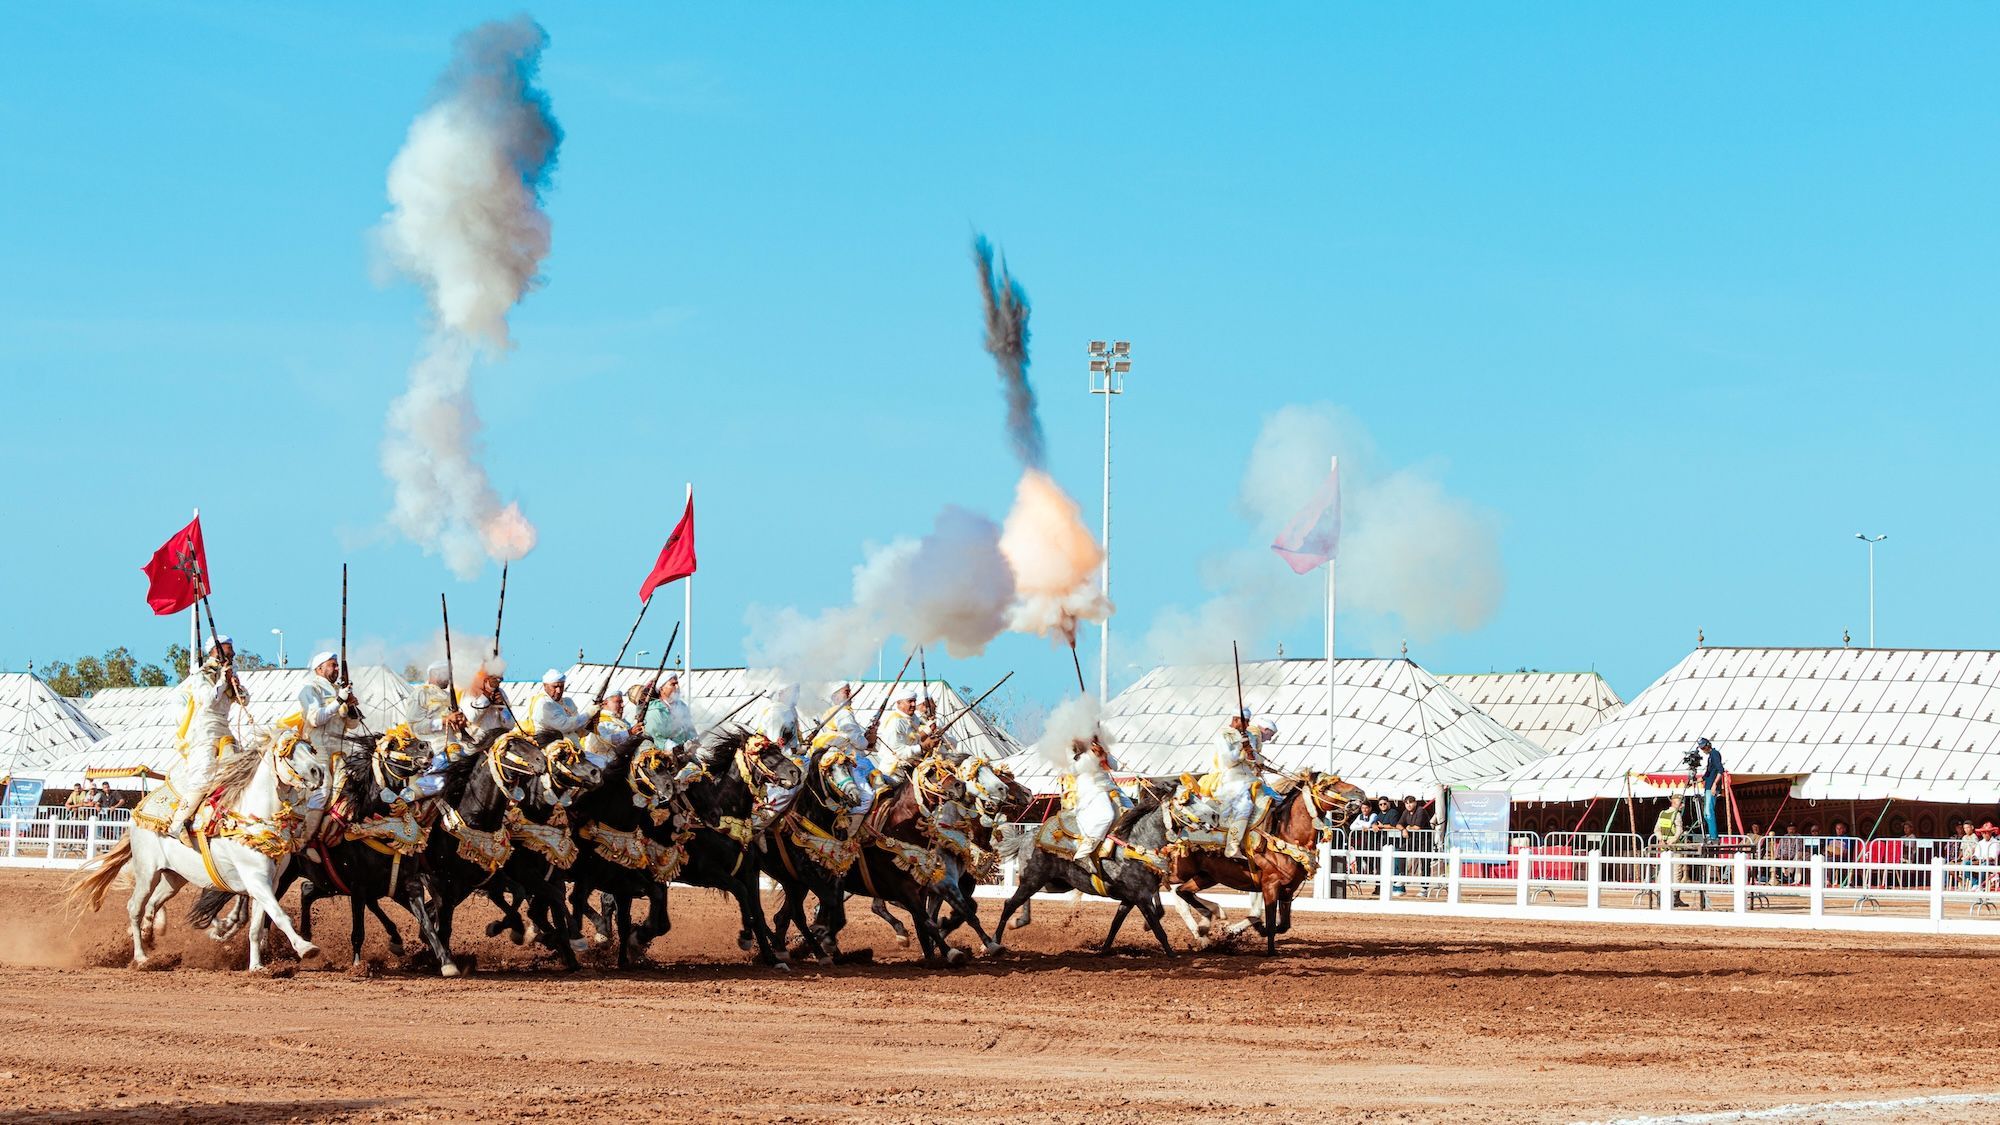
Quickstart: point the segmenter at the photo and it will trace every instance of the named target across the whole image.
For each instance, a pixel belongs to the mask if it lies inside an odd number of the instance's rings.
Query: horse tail
[[[213,888],[203,890],[189,910],[187,916],[190,926],[196,929],[205,929],[210,927],[235,897],[235,893]]]
[[[111,850],[86,863],[66,890],[65,901],[73,907],[78,909],[87,904],[91,911],[98,910],[115,879],[134,858],[129,834]]]

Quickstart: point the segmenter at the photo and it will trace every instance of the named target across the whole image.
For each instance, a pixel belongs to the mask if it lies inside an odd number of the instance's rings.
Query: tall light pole
[[[280,628],[273,628],[269,631],[278,638],[278,661],[281,669],[287,667],[286,652],[284,642],[284,630]]]
[[[1874,549],[1876,544],[1886,540],[1887,534],[1872,536],[1857,532],[1855,537],[1867,544],[1869,565],[1869,646],[1872,650],[1875,646],[1875,576]]]
[[[1104,597],[1109,600],[1110,548],[1111,414],[1112,398],[1123,393],[1124,377],[1131,369],[1129,341],[1107,342],[1093,339],[1089,345],[1090,393],[1103,395],[1104,405],[1102,543],[1104,554],[1101,588]],[[1101,626],[1099,662],[1099,701],[1108,698],[1109,638],[1109,619],[1108,614]]]

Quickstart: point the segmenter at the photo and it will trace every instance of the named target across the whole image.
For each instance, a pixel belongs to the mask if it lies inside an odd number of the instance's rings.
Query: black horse
[[[448,952],[456,908],[470,893],[489,887],[516,887],[526,891],[529,901],[553,923],[541,938],[569,970],[579,966],[567,940],[570,924],[560,882],[545,858],[527,849],[515,848],[510,838],[509,813],[514,810],[533,823],[544,824],[577,793],[598,785],[603,773],[566,740],[543,747],[525,735],[509,732],[492,741],[484,752],[468,755],[448,768],[439,804],[439,820],[430,833],[423,856],[436,897],[438,934]],[[457,976],[457,966],[447,957],[439,966],[443,976]]]
[[[1051,886],[1114,899],[1120,904],[1098,953],[1108,954],[1127,915],[1136,906],[1167,956],[1176,953],[1161,922],[1164,913],[1158,897],[1164,866],[1157,858],[1166,841],[1166,831],[1157,802],[1149,798],[1117,817],[1107,836],[1151,855],[1136,857],[1123,846],[1116,847],[1112,855],[1088,864],[1057,855],[1034,844],[1038,831],[1031,829],[1011,834],[1000,844],[1003,856],[1017,861],[1019,873],[1018,887],[1003,907],[997,929],[1004,937],[1010,917],[1021,909],[1023,926],[1031,913],[1032,896]]]
[[[591,909],[590,896],[601,891],[612,898],[619,969],[643,957],[648,944],[669,929],[665,884],[654,877],[654,863],[663,862],[675,844],[661,844],[641,830],[654,822],[656,813],[670,817],[672,761],[648,745],[636,742],[617,753],[605,769],[606,783],[577,799],[568,814],[577,857],[568,870],[571,928],[564,936],[574,945],[580,941],[582,922],[589,917],[602,931],[614,925]],[[646,923],[636,929],[632,926],[631,903],[642,896],[650,905]]]
[[[645,824],[644,831],[658,842],[669,842],[690,828],[684,843],[686,858],[674,881],[686,885],[722,890],[737,900],[741,923],[762,962],[789,967],[789,954],[774,937],[763,910],[759,883],[760,863],[755,845],[755,822],[762,806],[764,781],[797,769],[779,745],[759,741],[757,753],[750,753],[750,735],[738,727],[720,732],[704,759],[704,769],[685,785],[676,801],[688,823]],[[814,955],[823,955],[814,942]]]

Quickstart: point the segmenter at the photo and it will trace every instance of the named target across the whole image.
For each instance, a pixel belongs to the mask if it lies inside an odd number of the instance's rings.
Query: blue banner
[[[1506,854],[1508,849],[1511,806],[1510,794],[1503,791],[1452,790],[1449,794],[1445,847],[1480,853]]]
[[[0,800],[0,819],[32,819],[39,804],[45,782],[41,779],[16,778],[7,787],[4,800]]]

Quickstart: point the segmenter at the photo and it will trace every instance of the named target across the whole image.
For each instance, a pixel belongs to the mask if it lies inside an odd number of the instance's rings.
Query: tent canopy
[[[1244,703],[1256,714],[1270,718],[1278,728],[1278,737],[1266,746],[1265,759],[1279,770],[1329,769],[1372,794],[1414,794],[1440,785],[1479,782],[1543,755],[1544,751],[1454,693],[1428,672],[1405,658],[1355,658],[1335,660],[1335,724],[1329,752],[1325,661],[1300,659],[1247,662],[1242,665]],[[1235,668],[1228,664],[1155,668],[1107,703],[1102,724],[1120,772],[1154,776],[1208,772],[1224,725],[1236,708]],[[1055,788],[1058,777],[1053,764],[1033,759],[1016,772],[1041,792]]]
[[[33,673],[0,673],[0,776],[38,776],[37,771],[55,759],[90,747],[104,737],[106,732],[89,718],[75,703],[61,696]]]
[[[2000,652],[1981,650],[1915,650],[1823,648],[1702,648],[1689,655],[1612,717],[1559,752],[1510,772],[1503,782],[1517,800],[1569,801],[1622,795],[1627,773],[1675,772],[1698,738],[1709,737],[1721,753],[1724,766],[1739,783],[1753,776],[1792,778],[1791,794],[1799,799],[1895,799],[1957,803],[2000,801]]]
[[[1509,728],[1548,751],[1556,752],[1622,709],[1623,703],[1611,688],[1596,672],[1506,672],[1502,673],[1442,674],[1437,677],[1441,683]]]

